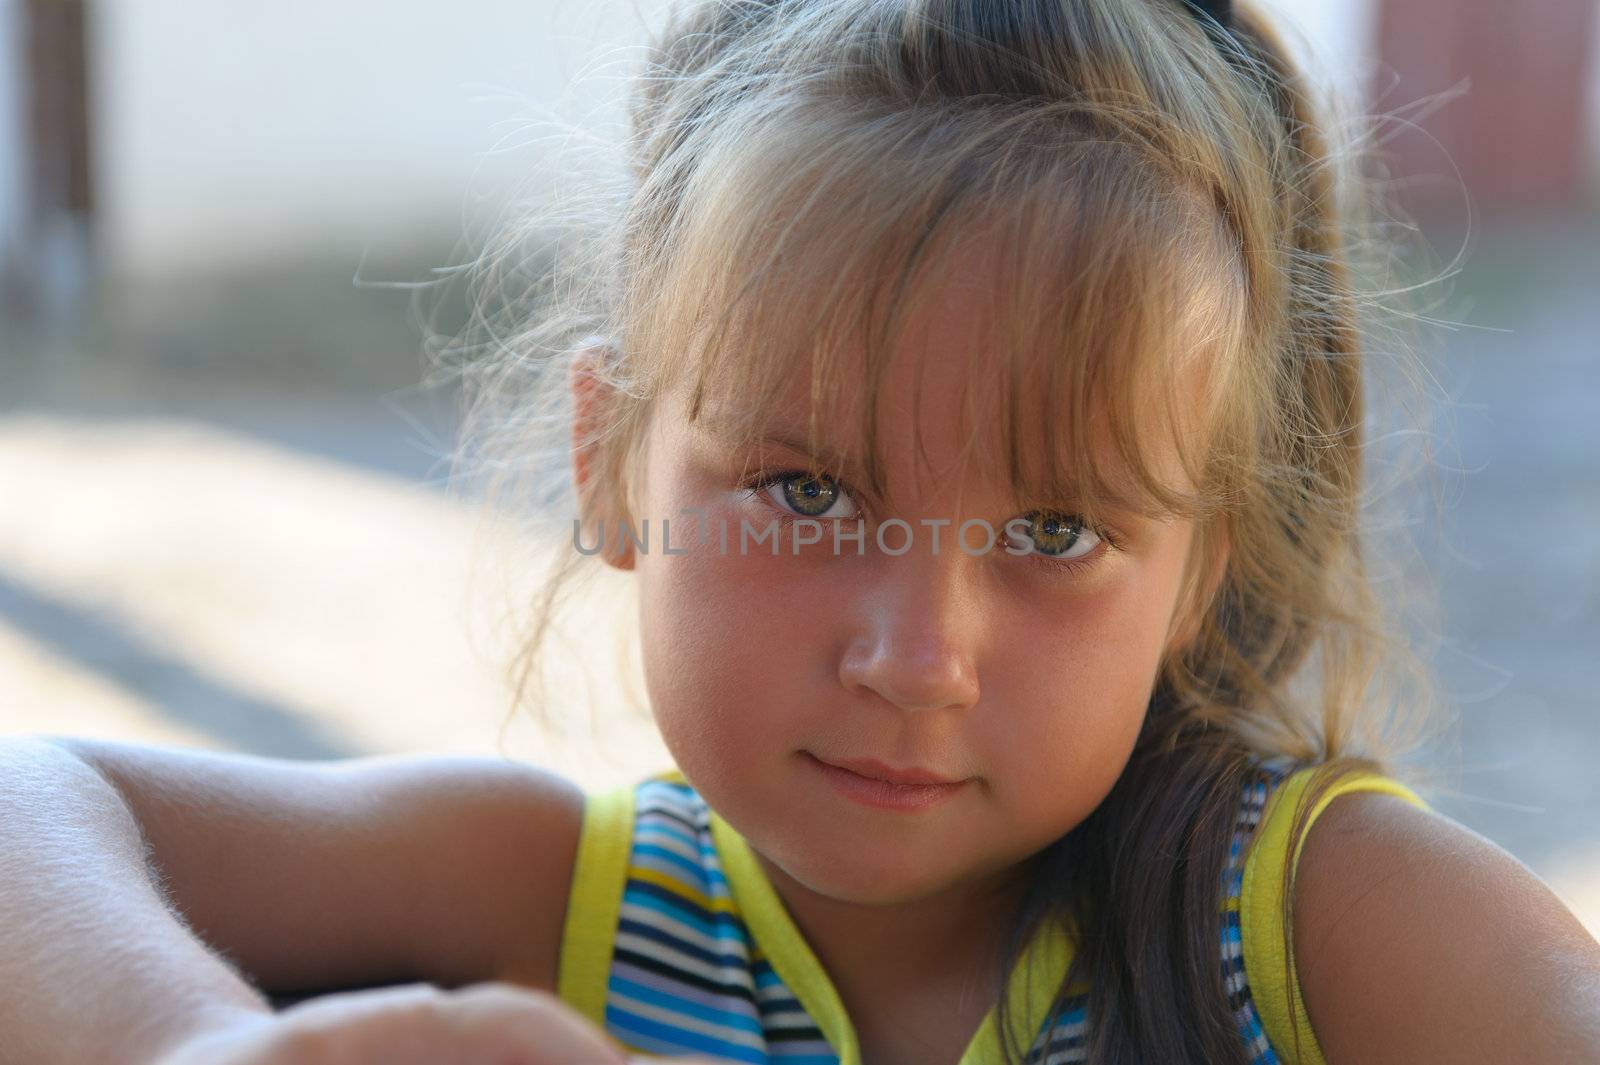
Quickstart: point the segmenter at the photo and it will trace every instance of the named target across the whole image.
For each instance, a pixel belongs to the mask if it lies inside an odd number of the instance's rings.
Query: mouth
[[[819,770],[840,793],[858,803],[874,808],[910,812],[926,810],[952,798],[963,790],[970,780],[950,777],[930,770],[918,768],[895,770],[871,759],[833,763],[822,760],[808,752],[804,752],[809,763]]]
[[[896,769],[873,759],[828,761],[817,759],[827,765],[854,773],[865,778],[891,784],[913,786],[955,785],[963,782],[963,778],[945,775],[932,770],[916,767]]]

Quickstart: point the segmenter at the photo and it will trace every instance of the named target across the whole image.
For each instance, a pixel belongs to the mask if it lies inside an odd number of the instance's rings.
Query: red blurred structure
[[[1422,217],[1465,213],[1462,183],[1476,216],[1568,211],[1584,204],[1590,195],[1591,118],[1586,112],[1596,35],[1596,0],[1525,0],[1511,5],[1500,0],[1380,0],[1378,20],[1378,81],[1371,110],[1386,113],[1467,81],[1468,93],[1421,120],[1422,130],[1396,130],[1387,145],[1400,204]]]

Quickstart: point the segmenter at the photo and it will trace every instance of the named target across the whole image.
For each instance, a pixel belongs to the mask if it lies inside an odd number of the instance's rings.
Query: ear
[[[575,354],[569,366],[568,385],[572,401],[572,451],[574,484],[580,523],[587,543],[602,542],[601,559],[616,568],[629,571],[634,568],[633,545],[622,533],[619,523],[629,519],[618,509],[614,467],[606,451],[607,442],[597,438],[607,429],[614,390],[606,376],[605,365],[614,353],[614,347],[602,337],[589,338]]]
[[[1169,637],[1166,651],[1168,655],[1181,654],[1198,635],[1204,612],[1214,600],[1226,572],[1231,550],[1231,542],[1226,520],[1219,520],[1215,528],[1215,545],[1207,571],[1196,588],[1194,597],[1184,604],[1184,616],[1177,620]]]

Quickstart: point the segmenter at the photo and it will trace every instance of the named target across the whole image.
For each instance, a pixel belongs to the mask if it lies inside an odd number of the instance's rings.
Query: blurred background
[[[450,388],[419,388],[426,366],[414,288],[467,261],[521,197],[540,196],[541,146],[529,118],[555,106],[600,124],[659,0],[599,5],[545,0],[458,0],[450,5],[189,0],[0,0],[0,733],[80,734],[308,759],[418,750],[508,754],[557,766],[592,788],[667,764],[648,725],[602,709],[622,702],[617,670],[577,664],[597,715],[576,728],[511,718],[492,606],[467,589],[480,515],[446,483],[457,413]],[[1448,405],[1438,430],[1447,491],[1420,538],[1442,610],[1433,658],[1462,726],[1437,806],[1527,861],[1600,933],[1600,192],[1600,21],[1595,0],[1273,0],[1272,6],[1321,83],[1345,92],[1354,109],[1392,116],[1378,128],[1394,197],[1421,225],[1415,240],[1433,254],[1416,279],[1452,272],[1429,305],[1425,332]],[[627,630],[598,591],[581,631]],[[448,333],[464,311],[444,300],[434,328]],[[618,756],[600,760],[587,738],[599,731]]]

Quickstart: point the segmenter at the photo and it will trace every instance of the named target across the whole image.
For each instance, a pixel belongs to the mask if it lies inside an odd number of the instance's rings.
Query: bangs
[[[687,385],[691,420],[712,407],[719,428],[741,447],[755,443],[772,424],[807,424],[809,451],[853,462],[877,498],[887,494],[877,421],[886,369],[906,343],[917,314],[953,284],[983,290],[961,398],[963,457],[1003,463],[1018,501],[1070,501],[1091,523],[1105,507],[1152,516],[1195,516],[1234,495],[1221,471],[1249,468],[1226,453],[1251,438],[1226,400],[1243,357],[1243,274],[1232,233],[1213,206],[1135,145],[1109,136],[1069,104],[1028,103],[1009,114],[949,107],[841,114],[835,100],[831,108],[746,123],[687,178],[683,203],[697,205],[675,218],[670,259],[645,272],[635,299],[641,333],[629,342],[647,344],[662,375],[658,388]],[[854,452],[825,429],[841,416],[855,419]],[[809,410],[794,410],[795,396],[810,395]]]

